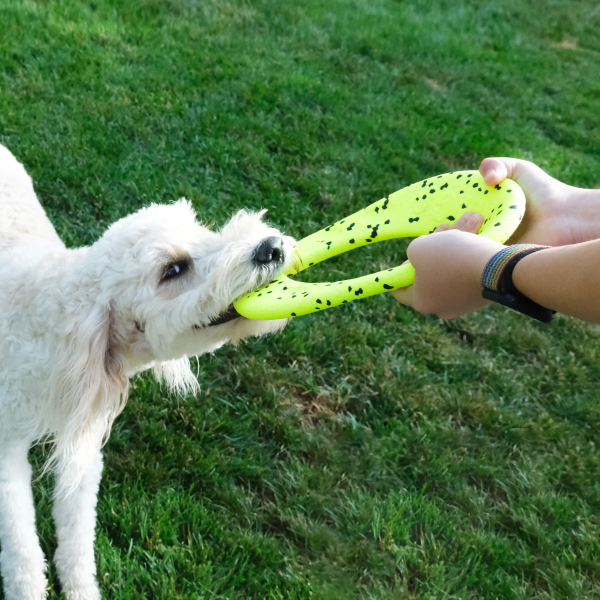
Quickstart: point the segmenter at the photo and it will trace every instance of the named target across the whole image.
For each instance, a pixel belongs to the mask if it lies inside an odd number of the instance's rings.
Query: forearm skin
[[[582,243],[552,248],[528,255],[518,263],[513,273],[513,281],[519,291],[539,304],[565,314],[596,323],[600,323],[600,239]]]

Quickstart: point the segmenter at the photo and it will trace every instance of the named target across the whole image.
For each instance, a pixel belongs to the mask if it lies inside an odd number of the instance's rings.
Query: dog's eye
[[[163,281],[173,279],[180,276],[187,271],[188,267],[188,263],[184,261],[180,261],[175,263],[170,264],[166,269],[163,277]]]

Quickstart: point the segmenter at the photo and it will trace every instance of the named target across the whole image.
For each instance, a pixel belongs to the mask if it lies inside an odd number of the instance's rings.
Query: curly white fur
[[[57,471],[54,513],[58,542],[55,560],[63,588],[69,600],[93,600],[100,599],[93,552],[96,498],[102,470],[100,449],[127,398],[129,377],[149,368],[170,387],[186,392],[196,391],[198,385],[187,357],[215,350],[226,342],[278,330],[285,321],[252,321],[239,317],[221,324],[212,324],[238,296],[268,281],[290,263],[294,241],[262,222],[263,213],[239,212],[217,233],[199,224],[190,203],[182,199],[170,205],[152,205],[114,223],[91,248],[66,249],[37,200],[30,177],[7,149],[0,145],[0,411],[0,559],[6,600],[39,600],[46,597],[45,560],[36,535],[28,450],[33,443],[50,435],[55,445],[47,466]],[[252,258],[259,243],[270,236],[282,238],[285,260],[259,263]]]

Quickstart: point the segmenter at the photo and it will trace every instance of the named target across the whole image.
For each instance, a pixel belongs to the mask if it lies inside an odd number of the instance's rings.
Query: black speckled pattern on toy
[[[328,258],[358,247],[385,240],[404,237],[415,237],[431,233],[439,224],[446,223],[450,225],[464,213],[470,211],[483,214],[485,221],[479,234],[502,243],[515,231],[523,216],[525,208],[525,198],[520,186],[508,179],[494,187],[487,186],[478,171],[463,171],[441,175],[421,181],[387,196],[381,200],[301,240],[295,247],[295,267],[258,290],[245,295],[233,305],[241,315],[254,319],[277,319],[304,315],[408,285],[414,280],[414,268],[408,264],[351,280],[310,284],[296,281],[288,277]]]

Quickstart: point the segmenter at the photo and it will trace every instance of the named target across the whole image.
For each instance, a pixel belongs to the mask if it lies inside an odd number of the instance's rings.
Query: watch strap
[[[516,287],[512,279],[513,272],[518,262],[530,254],[546,249],[549,247],[530,244],[519,244],[504,248],[492,257],[488,262],[482,275],[483,297],[487,299],[503,305],[544,323],[550,322],[555,312],[538,304],[520,292]]]

